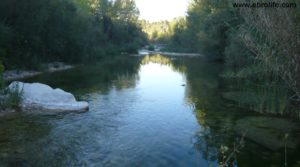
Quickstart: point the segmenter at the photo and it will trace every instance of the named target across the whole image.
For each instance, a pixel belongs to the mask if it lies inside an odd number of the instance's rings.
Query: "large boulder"
[[[14,82],[9,85],[9,90],[19,92],[21,95],[21,100],[19,105],[22,111],[43,112],[83,112],[88,110],[89,106],[87,102],[78,102],[72,94],[64,91],[60,89],[54,89],[47,85],[39,83],[30,83]]]

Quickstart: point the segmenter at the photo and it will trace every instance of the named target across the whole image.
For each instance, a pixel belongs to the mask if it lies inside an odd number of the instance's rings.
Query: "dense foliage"
[[[135,52],[140,45],[144,42],[146,37],[137,23],[138,11],[133,0],[117,0],[113,1],[107,0],[37,0],[1,0],[0,5],[0,53],[1,61],[7,69],[33,68],[36,69],[42,63],[54,61],[61,61],[74,63],[100,60],[107,55],[111,55],[123,52]]]

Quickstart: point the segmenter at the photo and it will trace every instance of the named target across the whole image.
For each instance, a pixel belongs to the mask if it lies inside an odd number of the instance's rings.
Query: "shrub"
[[[150,51],[154,51],[155,49],[153,45],[149,45],[147,49]]]
[[[300,70],[299,66],[300,62],[300,47],[299,49],[300,41],[300,25],[298,21],[300,14],[298,9],[279,9],[275,9],[267,10],[259,9],[255,10],[249,9],[244,9],[241,11],[242,15],[246,22],[246,25],[242,27],[243,31],[242,35],[244,42],[249,49],[255,54],[257,59],[261,61],[269,68],[275,71],[295,93],[300,98],[300,75],[299,77]]]
[[[17,109],[19,105],[21,99],[22,93],[23,92],[19,90],[18,85],[15,85],[17,86],[11,89],[2,89],[0,92],[0,110],[11,109]]]

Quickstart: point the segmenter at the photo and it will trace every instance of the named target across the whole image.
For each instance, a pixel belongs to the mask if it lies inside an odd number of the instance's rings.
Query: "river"
[[[288,159],[285,158],[285,150],[283,146],[286,140],[281,137],[287,129],[290,130],[294,128],[293,124],[300,125],[295,122],[280,118],[262,116],[244,108],[238,106],[222,97],[221,92],[224,88],[219,74],[223,71],[222,65],[215,63],[210,63],[201,58],[194,57],[190,58],[171,58],[158,55],[140,57],[128,57],[114,62],[79,67],[71,70],[49,74],[45,74],[24,80],[28,82],[40,82],[72,92],[78,99],[88,101],[90,105],[90,112],[52,115],[40,115],[21,113],[17,113],[1,118],[0,123],[0,166],[38,166],[49,166],[66,167],[70,166],[123,167],[165,167],[194,167],[217,166],[225,158],[220,155],[220,148],[225,146],[230,150],[225,154],[231,154],[234,143],[240,142],[244,130],[246,139],[244,145],[228,164],[232,166],[249,167],[283,166],[286,160],[290,166],[300,166],[299,128],[289,132],[291,140],[287,142],[289,147],[286,152]],[[261,124],[258,128],[250,129],[248,125],[254,126]],[[282,125],[269,125],[268,121]],[[271,129],[272,133],[265,133],[265,129]],[[272,140],[272,135],[276,135],[277,140]],[[289,124],[285,122],[293,122],[292,126]],[[276,128],[279,126],[287,126],[282,128]]]

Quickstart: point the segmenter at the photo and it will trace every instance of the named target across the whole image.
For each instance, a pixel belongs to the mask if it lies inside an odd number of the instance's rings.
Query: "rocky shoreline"
[[[10,81],[15,80],[22,79],[39,75],[45,72],[53,72],[62,71],[74,68],[76,66],[70,65],[68,65],[61,62],[54,62],[45,65],[46,70],[40,71],[36,71],[18,70],[13,70],[5,71],[3,74],[3,79],[6,81]]]
[[[202,57],[204,56],[198,53],[188,53],[172,52],[166,52],[159,50],[162,48],[159,48],[153,51],[143,48],[138,51],[138,54],[132,56],[142,56],[153,55],[158,54],[166,56],[183,57]]]
[[[150,54],[158,54],[168,56],[177,56],[192,57],[200,57],[203,55],[196,53],[184,53],[170,52],[153,51],[149,51]]]

